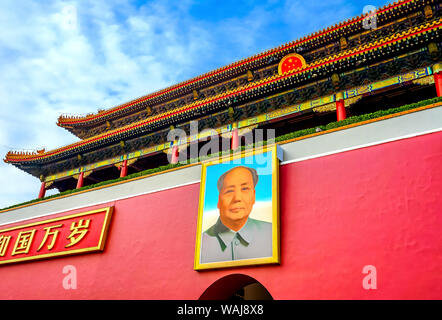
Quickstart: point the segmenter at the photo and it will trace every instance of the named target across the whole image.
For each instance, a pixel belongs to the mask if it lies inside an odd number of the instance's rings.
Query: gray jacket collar
[[[220,243],[223,252],[231,243],[234,239],[238,239],[244,246],[248,246],[253,239],[252,238],[253,219],[248,218],[247,222],[241,229],[236,232],[226,227],[221,221],[219,217],[214,227],[214,232]]]

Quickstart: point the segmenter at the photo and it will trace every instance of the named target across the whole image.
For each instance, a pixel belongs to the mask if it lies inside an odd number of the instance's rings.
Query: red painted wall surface
[[[280,169],[281,225],[281,245],[282,263],[278,266],[247,267],[199,272],[193,270],[194,248],[199,186],[196,184],[109,203],[99,206],[116,205],[105,252],[10,265],[0,266],[0,299],[196,299],[216,280],[230,274],[239,273],[253,277],[264,285],[275,299],[442,299],[442,217],[441,213],[442,203],[442,132],[431,134],[285,165]],[[63,290],[63,268],[66,264],[76,266],[78,281],[76,290]],[[365,275],[361,271],[366,264],[377,268],[377,290],[365,290],[361,284]],[[68,212],[72,213],[99,208],[91,207]]]

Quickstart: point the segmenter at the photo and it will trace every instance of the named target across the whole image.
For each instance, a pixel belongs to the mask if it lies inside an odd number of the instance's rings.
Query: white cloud
[[[1,0],[0,5],[0,110],[0,150],[2,158],[9,149],[32,149],[44,147],[54,149],[79,140],[65,130],[56,126],[57,117],[62,113],[85,114],[112,107],[209,71],[316,30],[319,24],[326,25],[352,16],[351,9],[341,0],[301,2],[287,0],[280,4],[275,1],[259,2],[250,11],[232,18],[223,18],[215,23],[202,14],[198,19],[192,16],[191,9],[198,2],[157,0],[147,2],[139,7],[124,0],[64,1],[60,0],[34,1]],[[0,162],[0,208],[32,199],[38,194],[40,183],[37,179],[11,166]]]
[[[194,68],[197,63],[197,52],[204,50],[208,42],[201,39],[206,31],[193,28],[183,29],[177,19],[177,13],[164,7],[161,2],[152,3],[147,7],[136,8],[119,1],[94,1],[92,6],[82,1],[51,1],[47,2],[1,1],[0,6],[0,29],[7,31],[0,33],[0,138],[0,150],[3,157],[9,149],[34,149],[44,146],[48,149],[53,149],[79,140],[65,130],[55,126],[59,113],[83,114],[93,112],[101,108],[109,108],[183,80],[185,73]],[[8,164],[0,163],[0,208],[36,198],[40,186],[40,181]],[[196,31],[200,36],[194,38],[187,33]]]

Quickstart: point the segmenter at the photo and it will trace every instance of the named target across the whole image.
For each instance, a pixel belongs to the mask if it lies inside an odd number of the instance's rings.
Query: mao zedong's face
[[[229,172],[224,178],[223,185],[219,195],[218,204],[218,208],[220,212],[220,218],[223,224],[232,230],[237,231],[245,224],[255,202],[255,191],[252,173],[247,169],[239,167]]]

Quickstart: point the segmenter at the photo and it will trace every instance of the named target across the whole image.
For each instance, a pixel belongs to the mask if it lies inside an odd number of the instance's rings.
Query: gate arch
[[[198,300],[273,300],[272,296],[264,286],[257,280],[247,275],[241,274],[231,274],[221,278],[212,283],[203,293]]]

